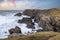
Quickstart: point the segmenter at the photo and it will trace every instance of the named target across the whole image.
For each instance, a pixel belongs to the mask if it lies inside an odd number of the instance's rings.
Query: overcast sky
[[[40,9],[53,8],[60,8],[60,0],[14,0],[11,2],[12,1],[8,2],[8,0],[0,0],[0,9],[3,9],[1,10],[6,9],[4,10],[11,9],[20,9],[18,10],[23,9],[33,9],[31,8],[36,9]],[[13,3],[13,1],[14,1],[14,2]]]

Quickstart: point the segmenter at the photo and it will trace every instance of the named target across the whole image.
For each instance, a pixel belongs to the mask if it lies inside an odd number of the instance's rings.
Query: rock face
[[[14,16],[21,16],[22,14],[23,13],[18,13]]]
[[[17,33],[15,34],[21,33],[21,29],[17,26],[15,28],[11,28],[9,31],[10,35],[11,34]]]
[[[40,27],[42,27],[45,32],[45,30],[48,31],[52,31],[50,30],[55,31],[60,31],[60,24],[59,26],[60,22],[60,9],[53,8],[53,9],[44,10],[32,9],[28,9],[23,12],[24,15],[28,15],[29,16],[33,19],[36,20],[34,21],[38,23]]]
[[[30,9],[27,9],[29,10],[26,10],[22,13],[25,15],[31,16],[35,16],[37,14],[37,10],[32,9],[34,10]]]
[[[34,24],[35,23],[28,23],[27,26],[27,28],[30,28],[35,29]]]
[[[23,18],[22,20],[18,20],[18,23],[32,23],[32,19],[30,18]]]
[[[23,14],[25,15],[32,16],[30,17],[35,16],[35,17],[38,16],[40,13],[42,15],[43,14],[47,15],[50,11],[51,10],[45,10],[33,9],[28,9],[24,11]]]
[[[10,35],[11,34],[15,33],[15,29],[13,28],[12,27],[9,31]]]
[[[42,27],[44,31],[51,30],[49,31],[53,30],[51,25],[50,22],[51,24],[50,16],[40,15],[42,16],[38,17],[37,21],[40,27]]]
[[[32,18],[23,18],[22,20],[18,20],[18,23],[26,23],[27,24],[27,28],[34,28],[34,24],[32,22]]]
[[[54,25],[51,25],[55,27],[54,29],[55,31],[59,31],[60,33],[60,17],[55,17],[55,20]]]

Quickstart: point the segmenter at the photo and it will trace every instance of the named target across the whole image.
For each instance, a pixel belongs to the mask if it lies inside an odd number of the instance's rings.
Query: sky
[[[0,10],[18,10],[31,9],[42,9],[55,8],[60,8],[60,0],[0,0]]]

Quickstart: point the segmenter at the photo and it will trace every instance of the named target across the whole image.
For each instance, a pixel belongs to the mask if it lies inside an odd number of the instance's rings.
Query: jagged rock
[[[15,33],[15,29],[13,28],[12,27],[9,31],[10,35],[11,34]]]
[[[21,29],[17,26],[15,28],[15,33],[21,33]]]
[[[33,17],[36,22],[38,21],[36,19],[39,17],[37,16],[44,15],[49,15],[50,10],[45,10],[33,9],[28,9],[24,11],[23,14],[26,15],[30,16],[32,19]]]
[[[31,28],[34,29],[35,27],[34,28],[34,23],[28,23],[27,26],[27,28]]]
[[[14,16],[21,16],[22,14],[23,13],[18,13]]]
[[[26,24],[31,23],[32,23],[32,19],[30,18],[23,18],[22,20],[18,20],[18,23],[28,23]]]
[[[42,15],[36,19],[40,27],[41,27],[45,30],[43,31],[48,30],[53,30],[51,25],[49,24],[51,23],[50,16]]]
[[[30,17],[35,16],[40,12],[40,10],[32,9],[28,9],[24,11],[23,14],[25,15],[32,16]]]
[[[54,24],[55,25],[51,25],[55,27],[54,29],[55,31],[59,31],[60,33],[60,17],[55,17]]]
[[[56,31],[60,31],[60,24],[59,26],[60,22],[59,19],[60,21],[60,15],[59,17],[60,13],[59,15],[60,11],[60,10],[56,9],[49,9],[47,12],[45,9],[46,12],[41,11],[43,12],[39,14],[38,15],[36,18],[36,22],[38,22],[40,26],[42,26],[45,30],[47,27],[47,31],[48,29],[51,30]]]
[[[17,33],[21,33],[21,29],[17,26],[15,28],[11,28],[9,31],[10,34]]]
[[[44,31],[40,29],[36,30],[38,32]]]
[[[24,15],[27,15],[31,17],[31,19],[34,19],[36,23],[37,22],[39,25],[39,26],[43,28],[44,30],[45,32],[45,30],[50,31],[50,30],[54,31],[56,28],[57,31],[60,30],[60,17],[59,19],[60,15],[60,9],[53,8],[53,9],[42,10],[36,9],[28,9],[23,12]],[[27,21],[23,20],[25,21],[21,21],[27,23]],[[57,17],[57,18],[56,19],[56,17]],[[30,19],[29,18],[29,20],[30,20]],[[31,24],[31,21],[30,22]],[[28,23],[29,23],[29,22],[28,21]]]
[[[18,23],[26,23],[28,25],[25,27],[30,28],[34,28],[34,24],[32,22],[32,18],[23,18],[23,19],[18,21]]]

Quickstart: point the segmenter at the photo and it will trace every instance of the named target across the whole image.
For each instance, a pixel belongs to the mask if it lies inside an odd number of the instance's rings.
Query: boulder
[[[14,16],[21,16],[22,14],[23,13],[18,13]]]
[[[18,34],[16,33],[21,33],[21,29],[17,26],[14,28],[9,29],[9,33],[11,34],[15,33]]]
[[[40,27],[41,27],[45,30],[43,31],[57,31],[55,30],[59,31],[60,29],[60,9],[54,8],[52,9],[43,10],[35,9],[28,9],[23,12],[24,15],[27,15],[31,17],[31,19],[35,19],[33,20],[38,23]],[[29,22],[28,21],[28,23],[29,23]]]
[[[23,18],[22,20],[18,20],[18,23],[24,23],[29,24],[27,23],[32,23],[32,19],[30,18]]]
[[[35,29],[34,24],[35,23],[28,23],[27,26],[27,28],[30,28]]]
[[[15,28],[15,33],[21,33],[21,29],[17,26]]]
[[[39,29],[35,31],[39,32],[42,32],[44,30]]]
[[[34,28],[34,23],[32,23],[32,18],[23,18],[22,20],[18,20],[18,23],[26,23],[28,25],[25,27],[30,28]]]
[[[9,29],[9,33],[11,34],[15,33],[15,29],[14,28],[10,28],[12,29]]]

